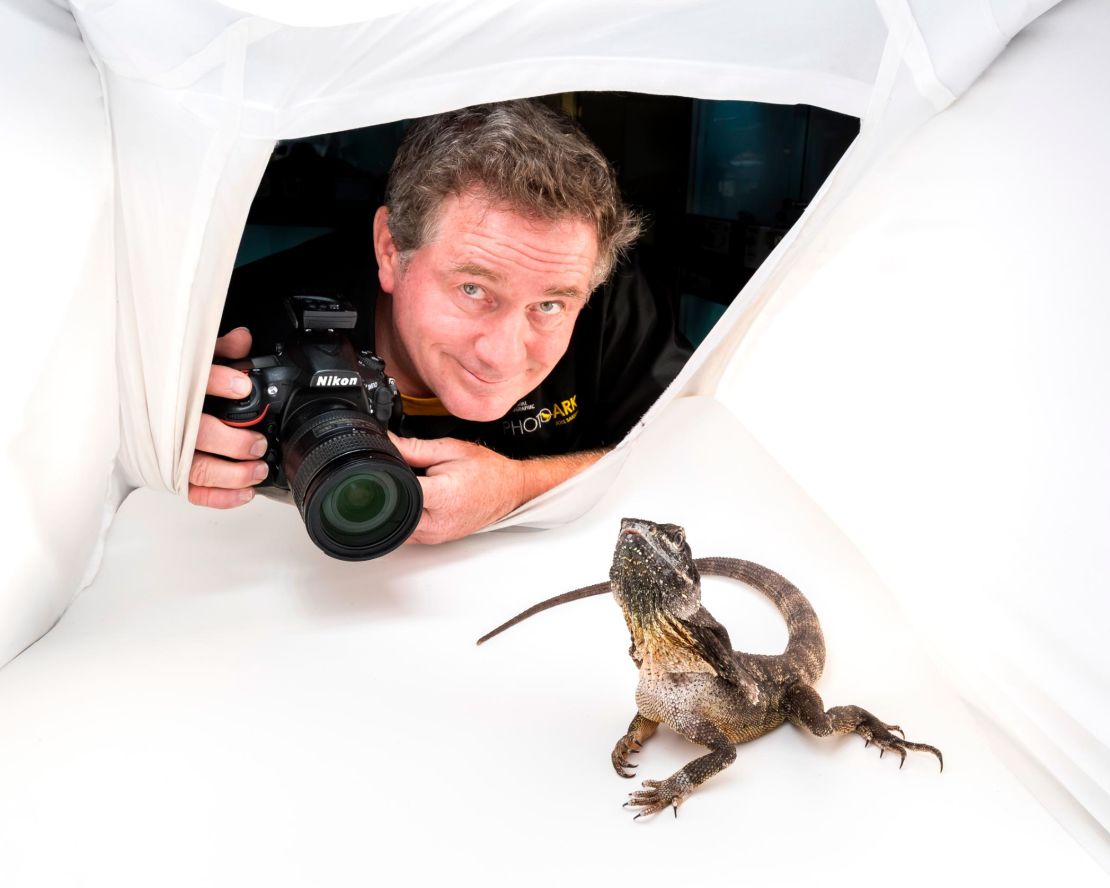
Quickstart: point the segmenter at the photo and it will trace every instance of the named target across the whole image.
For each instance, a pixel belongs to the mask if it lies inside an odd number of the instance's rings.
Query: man
[[[367,293],[358,310],[369,319],[369,336],[403,396],[404,419],[392,438],[406,461],[423,470],[424,514],[412,539],[426,544],[456,539],[482,528],[594,462],[630,428],[686,360],[689,347],[675,339],[668,306],[654,300],[636,263],[624,269],[599,304],[587,302],[640,232],[639,218],[623,204],[610,164],[574,124],[538,103],[519,101],[465,109],[417,121],[409,131],[394,161],[385,201],[373,220],[373,242],[380,293]],[[229,428],[208,415],[202,417],[190,478],[190,501],[223,509],[250,501],[254,485],[266,476],[264,439],[254,431]],[[285,261],[266,281],[269,288],[306,268],[316,274],[335,266],[311,247]],[[247,381],[240,372],[214,364],[207,393],[240,398]],[[251,335],[240,327],[217,340],[216,357],[243,357],[251,348]]]

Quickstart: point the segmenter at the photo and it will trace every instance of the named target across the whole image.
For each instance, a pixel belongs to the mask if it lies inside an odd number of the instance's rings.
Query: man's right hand
[[[267,476],[268,466],[259,458],[266,452],[266,438],[258,432],[228,426],[210,414],[202,414],[189,477],[188,498],[192,504],[224,509],[238,506],[250,501],[254,495],[253,487]],[[210,370],[206,394],[238,400],[250,393],[251,385],[246,373],[215,363]],[[219,358],[236,359],[248,357],[252,340],[249,330],[240,326],[216,340],[215,356]]]

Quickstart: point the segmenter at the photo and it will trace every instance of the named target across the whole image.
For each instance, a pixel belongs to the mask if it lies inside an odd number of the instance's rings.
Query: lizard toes
[[[943,772],[944,764],[943,756],[940,750],[932,745],[907,741],[903,741],[902,744],[906,749],[931,753],[937,758],[940,766],[940,771]]]
[[[634,819],[651,816],[671,807],[676,817],[678,807],[689,793],[683,791],[671,777],[666,780],[647,780],[642,783],[643,789],[630,793],[630,797],[625,807],[637,808],[641,809]]]
[[[649,805],[645,804],[641,805],[636,805],[634,802],[633,807],[640,807],[644,808],[633,817],[634,820],[639,819],[642,817],[649,817],[658,813],[666,807],[666,803],[660,804],[653,804]]]
[[[906,752],[902,741],[898,738],[891,735],[884,738],[875,738],[875,742],[880,750],[880,758],[884,758],[885,752],[890,751],[898,755],[900,759],[899,768],[903,766],[906,756]]]
[[[633,819],[652,816],[670,807],[677,819],[677,808],[684,799],[684,795],[656,789],[651,790],[635,792],[630,794],[631,798],[623,807],[642,808]]]
[[[896,730],[901,733],[901,729],[896,726],[884,726],[879,730],[873,728],[865,733],[861,731],[866,741],[866,745],[873,743],[880,748],[880,759],[886,751],[895,752],[899,757],[899,769],[903,766],[909,750],[927,752],[937,757],[942,772],[943,770],[943,756],[939,749],[928,744],[912,742],[907,740],[902,736],[896,736],[888,731]]]

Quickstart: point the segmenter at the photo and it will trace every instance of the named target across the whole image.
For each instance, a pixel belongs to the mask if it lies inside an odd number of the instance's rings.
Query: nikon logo
[[[356,374],[327,372],[327,371],[315,374],[311,381],[311,387],[350,387],[361,385],[360,377]]]

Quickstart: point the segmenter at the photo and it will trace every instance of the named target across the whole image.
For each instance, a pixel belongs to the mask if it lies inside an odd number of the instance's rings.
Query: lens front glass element
[[[323,530],[330,537],[338,542],[350,545],[366,546],[393,534],[408,510],[396,479],[386,472],[362,470],[344,477],[325,494],[320,509]]]

